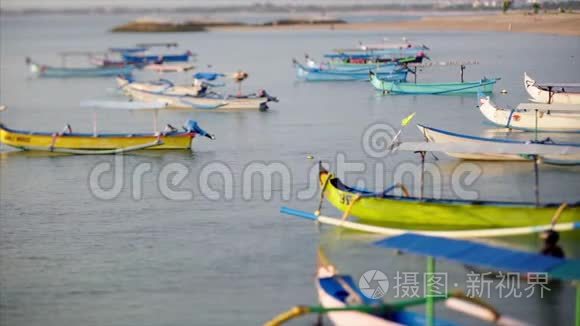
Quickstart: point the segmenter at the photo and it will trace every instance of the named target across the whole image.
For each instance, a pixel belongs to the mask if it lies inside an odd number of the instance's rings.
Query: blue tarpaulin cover
[[[218,78],[218,77],[222,77],[226,75],[219,73],[217,73],[199,72],[193,75],[193,77],[197,79],[202,79],[210,81],[212,81]]]
[[[397,249],[416,254],[438,258],[442,258],[461,263],[509,271],[528,272],[543,272],[552,273],[554,277],[573,280],[580,279],[580,260],[569,260],[546,256],[539,254],[501,248],[469,241],[428,236],[407,233],[402,235],[384,239],[374,243],[378,247]]]
[[[200,127],[199,126],[197,122],[193,120],[187,120],[184,126],[185,130],[188,132],[194,132],[202,136],[209,136],[210,134],[208,133]]]

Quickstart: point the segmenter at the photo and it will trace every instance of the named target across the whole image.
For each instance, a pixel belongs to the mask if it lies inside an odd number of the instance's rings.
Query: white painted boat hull
[[[533,101],[538,103],[557,104],[580,104],[580,93],[576,92],[553,92],[551,96],[549,92],[536,86],[536,82],[525,73],[524,76],[524,86],[527,92],[531,97]]]
[[[182,72],[186,71],[191,70],[195,67],[194,66],[189,64],[150,64],[144,67],[145,71],[146,70],[154,71],[159,73],[168,72]]]
[[[497,125],[512,129],[517,129],[531,131],[537,130],[542,131],[567,132],[580,132],[580,114],[576,113],[554,112],[546,112],[514,111],[497,107],[492,104],[488,98],[481,98],[479,107],[481,112],[488,120]]]
[[[125,78],[116,77],[117,86],[126,94],[130,94],[128,88],[131,88],[139,91],[154,92],[164,92],[168,94],[177,95],[197,95],[200,89],[200,87],[192,85],[190,86],[180,86],[170,85],[169,83],[157,82],[128,82]]]
[[[326,314],[333,324],[337,326],[351,326],[355,325],[376,326],[404,326],[400,324],[393,322],[368,314],[356,311],[341,311],[339,312],[330,312]],[[338,308],[347,306],[345,304],[328,293],[321,287],[317,278],[316,287],[320,304],[326,308]],[[318,277],[331,277],[333,276],[332,272],[329,272],[327,268],[321,267],[318,272]]]
[[[438,131],[430,128],[426,128],[422,126],[417,126],[426,139],[431,142],[436,143],[470,144],[479,147],[488,145],[501,144],[502,140],[493,141],[493,139],[480,137],[463,137],[449,133],[438,132]],[[530,159],[519,155],[511,154],[487,153],[460,153],[446,152],[447,155],[453,157],[466,160],[500,161],[525,161]],[[542,156],[545,161],[549,163],[553,162],[563,164],[580,162],[580,154],[570,154],[568,155],[548,155]],[[559,145],[543,144],[542,146],[559,148]]]
[[[154,94],[150,92],[141,91],[130,87],[125,88],[125,90],[128,95],[134,100],[146,102],[159,102],[168,104],[168,108],[183,109],[189,109],[205,111],[223,111],[246,110],[262,110],[267,108],[268,98],[229,98],[225,99],[209,98],[189,96],[178,96],[172,95]]]
[[[518,161],[522,161],[526,159],[522,157],[517,155],[492,154],[488,153],[477,154],[465,153],[451,153],[447,152],[446,154],[451,157],[468,160],[487,160],[494,161],[499,160]],[[430,142],[439,143],[459,143],[478,144],[482,142],[474,140],[470,140],[452,136],[436,132],[430,129],[427,129],[421,126],[417,126],[421,132]]]

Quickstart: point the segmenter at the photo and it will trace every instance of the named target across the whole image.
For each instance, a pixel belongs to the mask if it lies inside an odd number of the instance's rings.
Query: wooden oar
[[[533,226],[487,229],[465,230],[441,231],[400,229],[376,226],[348,221],[321,215],[317,215],[307,212],[286,207],[282,207],[280,211],[282,213],[299,217],[325,224],[352,230],[383,235],[398,235],[410,232],[425,235],[453,238],[499,237],[538,233],[549,230],[560,231],[580,230],[580,223],[574,222],[559,223],[554,225],[550,224]]]

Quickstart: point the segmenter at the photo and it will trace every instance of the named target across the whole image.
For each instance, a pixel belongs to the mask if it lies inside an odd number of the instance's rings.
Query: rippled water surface
[[[318,200],[315,195],[301,201],[296,193],[308,187],[308,172],[315,163],[306,156],[333,162],[339,152],[349,160],[367,163],[367,171],[348,174],[347,182],[364,181],[369,188],[375,188],[374,167],[383,163],[386,169],[385,184],[392,183],[392,172],[402,163],[419,163],[414,154],[399,154],[386,160],[369,158],[362,149],[361,138],[365,128],[378,121],[395,125],[412,112],[418,112],[414,122],[477,135],[496,134],[477,110],[475,96],[380,96],[366,83],[296,83],[291,60],[307,53],[318,58],[330,48],[354,46],[358,41],[375,42],[386,36],[396,39],[403,35],[387,31],[365,32],[336,31],[216,32],[193,34],[111,34],[106,31],[129,17],[34,16],[0,17],[0,101],[10,108],[1,114],[2,122],[19,129],[58,131],[69,122],[75,131],[91,131],[91,112],[78,107],[81,100],[95,98],[121,98],[112,79],[37,79],[28,77],[24,61],[26,55],[41,63],[59,64],[59,50],[98,50],[113,46],[129,46],[138,42],[174,41],[198,53],[197,67],[227,72],[243,69],[251,74],[243,89],[250,91],[264,88],[281,99],[269,112],[220,113],[176,111],[160,113],[159,121],[179,126],[187,119],[196,119],[202,127],[218,136],[216,140],[195,139],[192,151],[140,152],[125,156],[118,173],[122,187],[119,194],[112,200],[97,199],[89,189],[90,170],[103,163],[115,163],[115,157],[54,155],[11,151],[2,144],[0,158],[0,319],[1,325],[255,325],[296,304],[313,304],[317,301],[312,283],[318,239],[341,270],[358,277],[368,269],[380,269],[388,273],[424,270],[424,258],[394,255],[390,252],[372,248],[367,244],[376,238],[322,228],[322,236],[313,224],[278,214],[281,205],[314,211]],[[480,64],[467,67],[466,79],[501,76],[495,90],[506,89],[509,95],[494,95],[496,103],[513,106],[527,99],[522,83],[524,70],[539,79],[554,81],[579,81],[580,38],[507,33],[415,32],[404,35],[431,46],[432,61],[477,60]],[[533,171],[530,163],[476,163],[484,173],[470,188],[482,199],[533,201]],[[566,284],[555,288],[544,298],[490,300],[502,310],[536,324],[569,324],[573,317],[573,290]],[[541,166],[541,201],[571,202],[580,200],[580,169]],[[261,187],[250,188],[244,197],[243,168],[253,162],[280,162],[289,168],[292,182],[284,188],[277,180],[265,200]],[[199,189],[199,174],[208,163],[228,167],[233,177],[233,200],[211,200]],[[100,131],[151,130],[151,116],[146,113],[107,112],[98,115]],[[158,175],[171,162],[187,168],[185,180],[170,191],[190,191],[193,199],[168,200]],[[426,69],[418,77],[424,81],[455,81],[459,75],[456,67]],[[439,161],[428,158],[447,177],[466,163],[441,156]],[[460,286],[466,278],[462,266],[440,262],[438,267]],[[455,197],[448,178],[428,183],[427,192],[440,191],[444,197]],[[501,241],[512,246],[536,250],[541,243],[532,236]],[[579,256],[577,235],[566,235],[563,244],[569,256]],[[134,171],[148,163],[152,171],[145,173],[141,183],[132,182]],[[421,139],[413,125],[404,131],[404,139]],[[580,142],[578,135],[541,135],[563,140]],[[469,325],[474,321],[440,310],[445,316]],[[222,189],[224,180],[211,177],[212,189]],[[294,324],[307,325],[314,319],[305,317]],[[113,179],[107,174],[101,184],[110,185]],[[337,213],[326,203],[323,210],[329,214]],[[140,71],[135,78],[155,78]],[[290,187],[290,200],[280,199]],[[524,139],[530,135],[510,135]]]

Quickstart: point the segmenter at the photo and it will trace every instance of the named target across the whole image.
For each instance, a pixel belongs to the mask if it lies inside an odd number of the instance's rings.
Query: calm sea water
[[[89,174],[99,163],[114,163],[114,157],[53,155],[12,151],[3,145],[0,160],[0,321],[1,325],[255,325],[296,304],[313,304],[317,301],[312,285],[317,247],[320,243],[342,271],[354,274],[355,280],[368,269],[379,269],[392,276],[397,271],[424,271],[424,259],[369,248],[372,237],[322,228],[322,235],[313,224],[280,215],[277,210],[283,205],[314,211],[318,199],[298,200],[296,192],[308,186],[308,172],[315,162],[306,156],[334,162],[338,152],[349,160],[367,163],[367,171],[348,175],[348,182],[365,181],[368,188],[375,188],[374,165],[386,164],[385,184],[392,182],[392,172],[402,163],[418,163],[413,154],[400,154],[382,161],[369,158],[360,146],[365,128],[379,121],[393,125],[412,112],[417,112],[415,122],[477,135],[490,134],[491,126],[484,124],[473,96],[380,96],[366,83],[296,83],[290,59],[308,54],[319,57],[329,49],[402,36],[430,45],[433,61],[476,60],[481,64],[467,67],[466,78],[503,77],[495,89],[506,89],[509,95],[494,95],[495,102],[512,106],[527,99],[522,84],[524,70],[539,79],[554,81],[577,81],[580,70],[580,38],[506,33],[372,32],[216,32],[196,34],[110,34],[106,30],[130,18],[121,16],[105,17],[56,16],[0,17],[0,101],[10,108],[1,114],[2,121],[13,128],[58,131],[68,122],[77,131],[91,131],[91,112],[77,106],[82,99],[119,98],[112,79],[41,80],[28,77],[24,61],[26,55],[45,64],[59,64],[57,52],[65,50],[98,50],[113,46],[129,46],[138,42],[174,41],[198,53],[198,68],[227,72],[243,69],[251,74],[243,89],[250,91],[264,88],[281,99],[270,111],[222,114],[178,111],[160,113],[160,122],[180,125],[187,119],[195,119],[218,138],[194,140],[194,151],[149,152],[135,153],[124,157],[121,192],[112,200],[97,199],[89,188]],[[530,163],[476,163],[484,173],[470,188],[482,199],[533,201],[533,175]],[[542,299],[537,295],[527,299],[491,299],[501,310],[537,324],[572,324],[574,294],[566,283],[552,290]],[[251,187],[251,200],[243,199],[243,169],[253,162],[281,162],[292,172],[291,199],[282,201],[283,186],[276,180],[270,199],[264,199],[261,187]],[[541,166],[541,201],[571,202],[580,199],[580,169]],[[233,176],[233,200],[210,200],[203,195],[197,181],[201,170],[215,162],[228,166]],[[100,131],[150,130],[152,117],[145,113],[106,112],[99,115]],[[167,199],[157,176],[171,162],[187,168],[187,178],[171,190],[190,190],[194,199],[180,201]],[[425,69],[419,80],[450,81],[459,79],[457,67]],[[441,262],[438,268],[449,273],[449,284],[465,284],[465,268]],[[502,240],[502,244],[536,251],[541,243],[534,236]],[[133,199],[132,172],[147,163],[153,171],[143,175],[140,199]],[[440,162],[429,158],[446,176],[466,164],[440,155]],[[435,186],[446,197],[454,197],[449,178],[428,183],[428,194]],[[566,235],[563,244],[569,256],[579,256],[577,235]],[[475,322],[441,309],[440,314],[469,325]],[[404,139],[421,139],[412,125],[404,132]],[[577,135],[542,135],[570,141],[580,141]],[[225,185],[221,178],[210,178],[212,187],[219,190]],[[313,318],[301,319],[294,324],[309,325]],[[112,182],[110,174],[101,181],[106,185]],[[337,213],[325,203],[324,212]],[[136,78],[155,78],[139,72]]]

